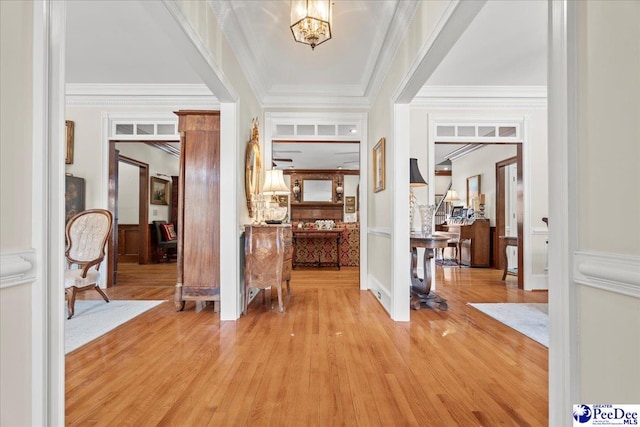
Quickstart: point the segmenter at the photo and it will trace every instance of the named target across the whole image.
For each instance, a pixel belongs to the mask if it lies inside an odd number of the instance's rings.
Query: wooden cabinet
[[[180,168],[178,184],[178,210],[177,225],[178,243],[177,280],[174,299],[177,310],[182,310],[186,300],[207,301],[220,301],[220,278],[219,189],[220,153],[220,116],[218,111],[193,111],[189,110],[176,112],[179,117],[178,127],[181,137],[181,145]]]
[[[489,220],[476,219],[472,224],[445,224],[437,226],[438,230],[459,234],[460,238],[461,264],[473,267],[490,267],[490,229]]]
[[[287,280],[287,291],[290,295],[290,282],[293,250],[291,224],[279,224],[277,225],[245,225],[245,269],[244,276],[245,280],[244,303],[243,313],[246,314],[247,310],[249,291],[251,287],[262,289],[273,286],[277,288],[279,311],[284,312],[282,293],[282,281]]]

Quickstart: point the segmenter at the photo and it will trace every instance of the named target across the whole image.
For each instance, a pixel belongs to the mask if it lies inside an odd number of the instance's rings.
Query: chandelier
[[[291,0],[291,29],[294,39],[298,42],[310,45],[313,51],[317,45],[331,39],[331,0]]]

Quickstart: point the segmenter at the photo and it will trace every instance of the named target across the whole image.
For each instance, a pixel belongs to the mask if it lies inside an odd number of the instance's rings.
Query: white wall
[[[368,257],[370,287],[393,319],[400,320],[408,320],[408,286],[405,295],[391,295],[394,281],[409,283],[409,271],[406,267],[406,276],[399,268],[393,271],[394,261],[392,254],[393,237],[392,232],[394,220],[399,228],[406,220],[407,240],[408,246],[408,215],[404,218],[393,218],[394,205],[393,200],[394,191],[406,192],[408,213],[408,184],[406,189],[395,188],[393,175],[397,144],[406,145],[400,150],[405,153],[407,141],[394,141],[395,127],[399,124],[394,123],[393,96],[410,72],[416,58],[436,27],[439,20],[449,5],[448,1],[419,2],[410,24],[398,50],[389,65],[389,69],[378,93],[372,104],[370,112],[367,146],[362,148],[368,150],[369,162],[372,162],[372,149],[381,137],[386,137],[386,167],[387,171],[386,190],[374,194],[372,188],[369,192],[367,205],[369,242]],[[406,164],[406,182],[408,183],[408,171],[409,161],[408,157],[399,159],[398,163]],[[361,174],[361,178],[372,182],[371,170]],[[399,276],[391,280],[396,271]],[[407,251],[407,266],[409,260]]]
[[[452,189],[456,190],[460,200],[454,205],[458,206],[462,205],[467,206],[467,195],[466,188],[467,178],[480,174],[480,192],[485,195],[485,218],[489,218],[491,226],[495,226],[496,212],[495,213],[496,195],[496,187],[495,164],[500,161],[517,156],[517,149],[515,145],[486,145],[486,146],[452,162],[452,180],[453,184]]]
[[[120,155],[134,159],[149,165],[149,177],[156,177],[164,180],[171,181],[171,176],[177,176],[179,172],[179,159],[176,157],[145,144],[137,143],[117,143],[116,148],[120,151]],[[170,205],[158,205],[149,203],[149,216],[148,221],[150,225],[155,220],[164,220],[168,222],[170,214]],[[137,205],[138,200],[127,200],[125,195],[119,194],[119,224],[138,224],[138,216],[125,218],[132,222],[123,222],[122,212],[123,202],[128,206]],[[129,185],[137,187],[138,179],[138,175],[130,177]],[[171,198],[178,195],[170,194],[168,198],[169,204]],[[136,194],[131,194],[130,197],[140,197]],[[158,174],[168,175],[170,177],[164,176],[158,176]],[[146,184],[150,187],[150,182]]]
[[[0,127],[0,250],[4,256],[9,251],[24,250],[32,247],[32,229],[31,225],[32,211],[32,101],[32,12],[33,6],[32,2],[2,1],[0,6]],[[0,288],[0,425],[13,426],[31,425],[32,421],[32,341],[31,284],[27,283],[17,286]]]
[[[636,217],[640,209],[640,119],[640,2],[606,1],[578,2],[578,173],[579,177],[578,212],[578,250],[593,254],[595,260],[603,258],[599,254],[605,253],[612,257],[611,261],[623,262],[630,277],[626,285],[633,289],[631,278],[635,273],[635,288],[640,268],[640,224]],[[581,389],[580,402],[639,403],[640,397],[640,299],[586,286],[578,285],[578,317]],[[623,219],[611,227],[612,203],[619,214],[622,205],[625,211],[633,213],[629,221],[626,216],[612,215]]]
[[[120,162],[118,169],[118,199],[116,216],[118,219],[118,224],[138,224],[139,220],[139,185],[135,185],[139,179],[140,170],[138,166],[123,162]]]

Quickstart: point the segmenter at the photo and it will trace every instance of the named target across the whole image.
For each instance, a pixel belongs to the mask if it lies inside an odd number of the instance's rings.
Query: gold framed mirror
[[[245,191],[248,210],[250,219],[254,217],[256,212],[253,205],[254,197],[260,194],[261,159],[259,143],[258,118],[252,119],[253,127],[251,134],[251,139],[248,144],[246,149],[245,168]]]

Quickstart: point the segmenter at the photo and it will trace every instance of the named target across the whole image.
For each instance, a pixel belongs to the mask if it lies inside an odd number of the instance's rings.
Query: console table
[[[245,225],[245,269],[244,274],[245,286],[243,314],[247,314],[248,301],[250,288],[265,289],[275,285],[278,295],[278,306],[280,312],[284,312],[281,281],[286,280],[287,284],[287,292],[290,296],[291,260],[292,251],[291,240],[291,224],[279,224],[277,225]],[[270,291],[266,295],[270,304]]]
[[[339,271],[341,267],[340,256],[340,249],[341,237],[344,230],[342,228],[332,229],[297,229],[295,228],[292,230],[293,236],[294,254],[293,259],[293,268],[299,265],[312,265],[316,266],[335,265]],[[318,240],[335,240],[336,250],[336,259],[335,263],[322,262],[319,254],[317,261],[306,263],[297,262],[295,254],[296,242],[298,238],[304,238]]]
[[[411,262],[410,275],[411,273],[411,308],[416,310],[421,308],[423,303],[433,308],[436,303],[441,311],[447,310],[448,306],[445,300],[431,290],[431,270],[430,261],[434,256],[434,250],[447,247],[450,238],[446,236],[431,235],[411,234],[410,237]],[[417,274],[417,248],[425,248],[423,260],[424,279],[420,279]]]

